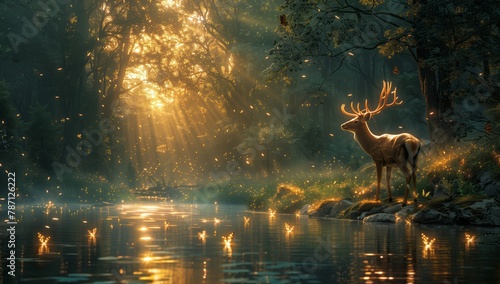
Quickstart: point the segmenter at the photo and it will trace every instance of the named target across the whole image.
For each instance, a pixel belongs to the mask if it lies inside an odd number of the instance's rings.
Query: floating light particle
[[[269,214],[270,218],[274,218],[276,213],[276,211],[271,209],[269,209]]]
[[[422,233],[422,240],[424,244],[424,250],[431,250],[432,248],[433,243],[435,242],[435,238],[431,239],[429,239],[426,235]]]
[[[473,244],[475,240],[475,236],[471,235],[467,233],[465,233],[466,241],[467,243],[465,244],[469,245]]]
[[[203,232],[198,232],[198,238],[204,242],[205,242],[206,238],[206,231],[201,231]]]
[[[226,237],[227,236],[222,236],[222,238],[224,242],[224,245],[225,243],[224,249],[229,250],[231,250],[231,243],[234,236],[234,235],[235,234],[231,233]]]

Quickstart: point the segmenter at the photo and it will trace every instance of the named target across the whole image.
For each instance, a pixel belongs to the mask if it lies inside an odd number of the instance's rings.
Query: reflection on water
[[[273,211],[261,213],[246,211],[244,207],[219,205],[129,204],[114,207],[72,206],[57,206],[51,203],[50,206],[27,206],[18,212],[20,220],[16,233],[17,263],[17,280],[34,283],[117,283],[122,282],[149,283],[374,283],[390,281],[396,283],[500,283],[500,265],[498,261],[500,228],[456,227],[430,227],[411,225],[402,220],[395,224],[376,224],[353,221],[313,219],[302,216],[277,214]],[[7,253],[7,230],[1,228],[1,257],[3,262]]]

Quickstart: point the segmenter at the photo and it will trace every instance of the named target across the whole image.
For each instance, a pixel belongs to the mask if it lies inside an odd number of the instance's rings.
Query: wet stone
[[[386,213],[377,213],[372,215],[371,215],[363,219],[364,222],[378,222],[391,223],[395,223],[396,219],[395,215],[394,214]]]

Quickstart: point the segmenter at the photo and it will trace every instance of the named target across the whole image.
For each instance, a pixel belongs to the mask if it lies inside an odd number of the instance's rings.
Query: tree
[[[357,52],[377,49],[387,57],[410,55],[417,64],[422,94],[426,101],[426,114],[430,137],[436,145],[445,145],[457,138],[456,123],[449,117],[453,115],[453,102],[459,99],[461,93],[455,89],[465,73],[471,73],[477,83],[471,83],[473,89],[481,80],[492,92],[492,98],[497,97],[498,87],[492,84],[492,69],[497,70],[499,61],[498,52],[499,26],[496,20],[500,4],[496,1],[447,1],[419,0],[404,2],[390,0],[384,1],[296,1],[290,0],[283,5],[284,16],[287,20],[280,40],[271,52],[275,59],[271,67],[276,73],[295,70],[303,65],[304,60],[311,62],[326,58],[332,58],[332,73],[336,71]],[[485,76],[485,80],[477,79]]]
[[[28,154],[32,161],[37,164],[43,169],[47,171],[52,170],[52,163],[57,160],[60,154],[60,145],[57,138],[60,137],[58,126],[54,119],[45,106],[36,105],[32,108],[31,117],[27,133],[28,143]]]

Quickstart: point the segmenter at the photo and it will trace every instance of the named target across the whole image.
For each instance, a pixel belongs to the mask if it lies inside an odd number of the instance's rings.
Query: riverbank
[[[350,199],[330,200],[325,200],[308,210],[307,214],[311,217],[347,219],[358,220],[366,222],[381,222],[394,223],[400,221],[404,221],[421,224],[446,224],[492,226],[500,226],[500,202],[494,198],[478,196],[465,196],[453,198],[448,197],[428,200],[420,203],[413,203],[403,207],[401,203],[396,202],[392,203],[371,201],[366,201],[354,202]]]

